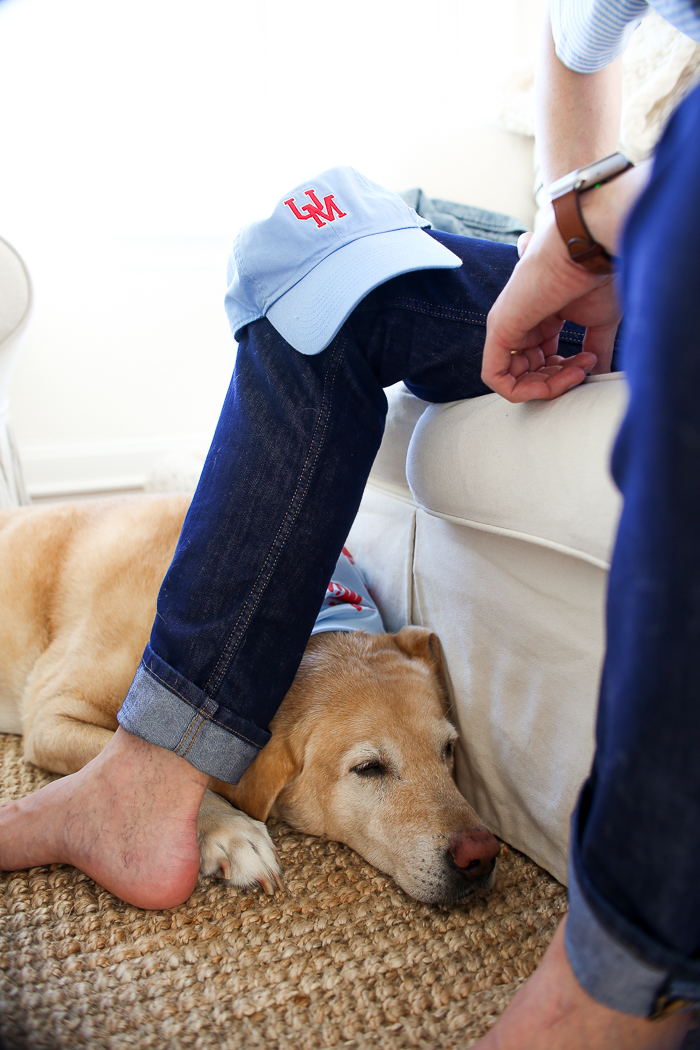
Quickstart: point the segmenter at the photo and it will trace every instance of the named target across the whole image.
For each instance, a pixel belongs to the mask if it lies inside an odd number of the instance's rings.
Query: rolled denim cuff
[[[183,757],[199,770],[228,783],[236,784],[270,738],[270,734],[222,707],[162,661],[148,645],[129,691],[117,716],[119,723],[126,731]]]
[[[673,1013],[677,1009],[693,1009],[700,1005],[700,983],[674,977],[669,970],[651,964],[606,928],[593,911],[582,891],[573,860],[569,862],[569,912],[565,934],[565,947],[567,956],[577,980],[587,993],[599,1003],[626,1014],[643,1017],[660,1016],[666,1010]]]

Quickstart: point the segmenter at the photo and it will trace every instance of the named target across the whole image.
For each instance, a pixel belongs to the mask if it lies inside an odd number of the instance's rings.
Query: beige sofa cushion
[[[432,406],[422,412],[411,442],[407,467],[408,481],[417,504],[430,513],[474,529],[502,533],[566,553],[602,567],[608,566],[621,501],[608,472],[609,449],[626,404],[626,387],[621,373],[587,379],[583,386],[554,401],[509,405],[496,394],[467,401]]]
[[[371,483],[376,486],[385,485],[407,488],[406,465],[408,450],[416,425],[421,416],[430,406],[429,402],[421,400],[411,394],[403,383],[399,382],[385,389],[388,405],[388,409],[385,436],[374,462],[371,474]]]

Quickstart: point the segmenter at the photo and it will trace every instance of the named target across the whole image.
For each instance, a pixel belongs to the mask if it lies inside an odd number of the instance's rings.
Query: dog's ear
[[[243,775],[237,785],[224,784],[219,781],[212,782],[211,786],[214,791],[222,795],[234,805],[252,817],[265,822],[277,797],[286,784],[300,771],[300,766],[296,759],[283,732],[274,735]]]
[[[405,626],[394,637],[394,641],[403,652],[410,657],[422,660],[429,665],[440,681],[441,686],[445,691],[446,685],[440,644],[437,635],[426,628],[415,626]]]

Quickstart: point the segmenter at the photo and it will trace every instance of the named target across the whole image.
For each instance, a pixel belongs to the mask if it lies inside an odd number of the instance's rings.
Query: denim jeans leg
[[[485,392],[479,373],[487,311],[515,264],[513,247],[440,235],[452,248],[456,243],[468,262],[460,270],[426,271],[387,282],[355,318],[353,314],[329,347],[315,357],[297,353],[264,318],[248,326],[241,334],[234,374],[205,466],[169,570],[160,591],[156,620],[136,678],[118,716],[123,728],[186,757],[193,765],[223,780],[235,783],[269,738],[267,728],[295,675],[338,556],[355,515],[385,426],[386,400],[382,387],[414,375],[419,386],[443,401]]]
[[[613,474],[625,500],[610,575],[607,615],[607,647],[597,727],[597,748],[591,776],[583,791],[573,823],[571,912],[567,931],[567,952],[578,979],[596,999],[629,1014],[647,1015],[669,999],[700,1002],[700,262],[697,251],[700,240],[700,91],[696,89],[674,115],[659,147],[650,183],[632,215],[624,239],[620,285],[627,310],[623,354],[630,385],[630,404],[613,453]]]
[[[460,269],[419,271],[390,280],[365,298],[328,348],[314,357],[297,353],[265,319],[250,324],[241,334],[235,369],[213,442],[171,565],[162,586],[150,642],[118,718],[124,729],[186,757],[194,766],[234,784],[270,737],[266,730],[296,673],[340,550],[351,526],[382,437],[386,411],[385,387],[403,379],[418,396],[432,401],[449,401],[489,393],[479,377],[487,313],[509,276],[518,257],[513,246],[436,233],[435,237],[464,259]],[[569,325],[562,341],[563,353],[579,351],[583,332]]]
[[[235,783],[269,737],[267,728],[295,675],[340,550],[354,519],[384,428],[386,401],[383,388],[404,378],[420,397],[443,402],[489,392],[479,378],[487,312],[511,273],[517,257],[514,247],[444,234],[434,235],[465,260],[461,269],[413,272],[385,283],[363,301],[328,348],[314,357],[294,351],[264,318],[242,331],[234,374],[208,458],[161,592],[151,639],[118,719],[125,729],[184,756],[197,767],[223,780]],[[579,350],[581,333],[572,329],[566,339],[569,354]]]
[[[337,537],[349,528],[365,475],[381,436],[386,408],[382,389],[371,381],[366,392],[352,365],[369,372],[360,355],[349,353],[350,336],[344,329],[325,352],[308,358],[291,349],[265,318],[246,327],[240,340],[234,373],[211,447],[170,567],[161,588],[151,639],[118,718],[124,729],[176,752],[210,775],[235,783],[269,738],[267,727],[294,676],[333,569]]]

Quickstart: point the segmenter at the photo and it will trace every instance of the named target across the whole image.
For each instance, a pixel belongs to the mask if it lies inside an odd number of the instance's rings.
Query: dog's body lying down
[[[273,737],[236,786],[212,780],[200,810],[198,825],[202,873],[219,873],[239,887],[258,882],[269,892],[280,883],[277,856],[262,821],[272,813],[299,830],[345,842],[380,869],[393,876],[404,890],[423,902],[451,905],[490,885],[499,845],[456,789],[452,776],[455,730],[447,719],[437,640],[425,629],[408,626],[395,635],[328,633],[312,637],[297,676],[270,728]],[[116,714],[129,687],[150,632],[160,585],[172,557],[189,501],[186,496],[144,496],[100,500],[0,512],[0,731],[23,734],[26,760],[63,775],[77,771],[101,751],[117,728]]]

